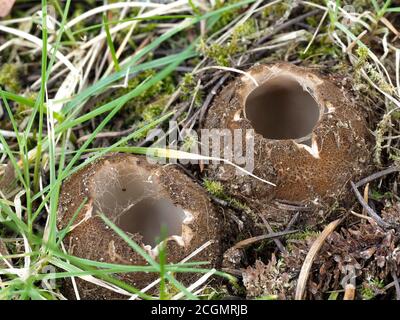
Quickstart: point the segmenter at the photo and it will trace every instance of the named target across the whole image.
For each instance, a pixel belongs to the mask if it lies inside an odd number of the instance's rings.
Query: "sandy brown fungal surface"
[[[60,199],[59,218],[59,228],[65,228],[75,212],[87,196],[88,202],[72,224],[73,228],[64,241],[69,253],[79,257],[103,262],[136,265],[147,265],[145,259],[127,245],[128,244],[106,225],[97,213],[102,212],[151,255],[157,259],[157,249],[155,239],[160,233],[161,224],[166,225],[168,230],[167,247],[168,262],[177,263],[208,242],[212,242],[189,261],[210,261],[209,268],[219,266],[221,262],[221,244],[224,216],[210,201],[205,192],[178,169],[172,166],[149,165],[145,157],[129,155],[114,154],[105,157],[90,165],[72,176],[63,186]],[[79,294],[84,299],[107,299],[120,298],[124,296],[77,278]],[[139,289],[143,289],[147,285],[157,279],[157,274],[137,272],[123,274],[119,278]],[[178,274],[177,279],[188,285],[199,276],[191,274]],[[70,279],[66,280],[63,291],[70,298],[75,298]]]
[[[370,162],[371,140],[361,108],[355,103],[354,98],[341,84],[336,82],[333,77],[324,77],[309,69],[300,67],[287,63],[278,63],[266,65],[256,65],[249,70],[247,75],[241,76],[224,87],[215,100],[208,113],[204,124],[205,128],[251,129],[255,130],[254,163],[254,174],[277,185],[277,187],[266,184],[251,177],[237,175],[234,168],[226,165],[210,166],[207,171],[209,177],[221,181],[230,193],[247,202],[265,214],[270,222],[280,225],[287,224],[293,212],[277,208],[273,201],[282,201],[290,204],[305,205],[317,210],[331,206],[350,190],[348,182],[366,173]]]

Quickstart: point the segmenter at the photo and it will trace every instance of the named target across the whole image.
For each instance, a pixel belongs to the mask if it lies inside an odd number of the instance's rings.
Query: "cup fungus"
[[[209,261],[213,267],[220,263],[219,242],[221,224],[217,222],[218,213],[203,190],[178,169],[172,166],[161,166],[149,164],[145,157],[129,155],[114,154],[103,158],[71,176],[64,184],[61,191],[58,225],[60,229],[66,227],[85,198],[88,200],[73,222],[64,242],[69,252],[79,257],[103,262],[138,265],[146,265],[144,258],[136,252],[103,221],[97,213],[102,213],[123,230],[156,260],[158,255],[160,231],[163,225],[167,233],[165,237],[168,262],[178,263],[211,239],[212,244],[192,258],[196,261]],[[80,295],[84,299],[109,299],[123,297],[114,292],[77,278]],[[140,290],[157,278],[157,273],[122,273],[117,276]],[[67,297],[74,297],[70,281],[67,280],[63,288]],[[190,282],[195,275],[191,274],[181,274],[177,278],[184,282]]]
[[[211,178],[224,182],[227,189],[236,196],[265,206],[269,204],[271,199],[277,199],[304,204],[329,205],[341,194],[347,182],[359,175],[366,168],[368,160],[368,133],[365,120],[362,116],[360,108],[349,93],[341,86],[336,84],[333,77],[327,78],[318,75],[309,69],[295,66],[288,63],[279,63],[271,65],[258,65],[252,68],[244,75],[227,85],[219,94],[207,114],[204,125],[206,129],[254,129],[254,174],[277,185],[275,187],[265,184],[249,176],[238,176],[235,169],[224,164],[210,166],[208,173]]]

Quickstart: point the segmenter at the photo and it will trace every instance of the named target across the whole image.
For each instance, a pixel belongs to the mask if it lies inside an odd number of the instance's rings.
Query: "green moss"
[[[381,160],[382,152],[383,148],[382,145],[384,141],[384,137],[388,130],[392,125],[391,119],[391,115],[389,114],[385,114],[382,118],[382,120],[378,123],[377,128],[375,131],[375,141],[374,158],[375,164],[376,162],[379,166],[381,164]]]
[[[368,282],[364,283],[362,288],[361,291],[362,299],[365,300],[370,300],[374,298],[378,294],[382,291],[385,286],[383,281],[375,278],[371,278],[373,279],[368,280]]]
[[[305,20],[308,25],[315,28],[318,26],[319,22],[317,18],[315,17],[317,16],[312,16],[307,18],[305,19],[307,20]]]
[[[162,112],[167,101],[169,97],[168,95],[162,97],[156,101],[148,105],[141,105],[132,115],[132,119],[136,117],[142,118],[137,125],[139,129],[148,124],[154,121],[161,116]],[[135,138],[136,141],[140,140],[146,137],[147,134],[151,129],[145,131],[140,135]]]
[[[308,42],[304,44],[304,49],[300,50],[300,59],[305,60],[309,60],[313,63],[318,64],[322,60],[328,60],[329,58],[340,59],[342,55],[341,50],[335,45],[332,42],[328,35],[329,34],[324,34],[315,38],[314,41],[308,49],[307,52],[304,52]]]
[[[320,233],[316,231],[315,231],[310,228],[306,227],[307,228],[302,231],[289,235],[288,236],[289,239],[296,240],[306,240],[310,238],[315,237]]]
[[[214,43],[208,46],[206,44],[203,40],[200,44],[200,49],[204,56],[214,60],[218,65],[225,66],[230,66],[230,58],[234,55],[245,50],[245,47],[239,45],[238,37],[234,33],[230,40],[226,44],[222,44]]]
[[[394,89],[382,76],[377,70],[376,67],[368,62],[369,52],[367,48],[363,46],[359,46],[356,51],[358,58],[357,62],[355,66],[355,78],[357,82],[362,82],[362,70],[364,70],[373,83],[375,83],[380,89],[389,94],[393,94]]]
[[[262,11],[262,17],[265,18],[271,18],[274,20],[276,20],[284,16],[284,15],[289,8],[289,4],[285,2],[281,2],[274,5],[270,6],[266,8]]]
[[[393,153],[390,154],[389,159],[394,161],[395,165],[400,167],[400,150],[396,149],[398,150],[393,150]]]
[[[149,122],[153,121],[154,120],[162,113],[163,107],[159,104],[155,103],[157,104],[153,104],[144,109],[144,110],[141,115],[144,121]]]
[[[135,104],[142,105],[149,102],[149,100],[157,98],[159,95],[170,94],[175,91],[175,84],[172,76],[168,76],[163,80],[158,82],[145,91],[134,99]],[[152,77],[156,74],[156,70],[147,70],[129,81],[127,88],[119,89],[116,94],[120,96],[129,92],[133,90],[143,81]]]
[[[211,33],[214,33],[218,31],[227,25],[236,18],[239,12],[239,8],[234,10],[229,10],[222,13],[221,14],[211,30]],[[227,0],[229,1],[216,0],[215,5],[213,9],[216,10],[223,8],[225,6],[231,5],[240,2],[240,0]]]
[[[287,247],[286,247],[289,252],[291,252],[293,248],[295,243],[300,241],[303,242],[309,240],[307,239],[312,239],[316,238],[319,234],[320,233],[314,230],[310,227],[306,227],[305,229],[299,232],[292,234],[287,235]]]
[[[21,86],[19,78],[19,68],[17,65],[9,63],[5,63],[0,69],[0,86],[2,87],[6,90],[15,93],[19,93],[20,89],[21,91]]]
[[[181,91],[184,97],[190,97],[192,94],[196,84],[195,82],[194,75],[191,73],[186,73],[183,77],[180,86]]]
[[[204,186],[207,191],[211,194],[219,198],[225,198],[226,196],[224,192],[224,188],[222,184],[220,182],[207,179],[205,179],[204,182]]]
[[[239,209],[243,210],[245,211],[250,209],[243,203],[238,200],[233,198],[229,198],[229,201],[232,206]]]
[[[250,211],[250,209],[243,203],[227,194],[226,193],[223,186],[220,181],[215,181],[207,179],[205,179],[204,182],[204,186],[207,191],[211,194],[218,198],[227,202],[233,207],[244,211]]]
[[[181,93],[180,98],[185,101],[192,100],[194,97],[194,101],[195,105],[200,105],[203,100],[202,101],[203,92],[198,88],[196,88],[196,80],[193,74],[191,73],[186,73],[183,77],[180,83],[180,87]]]
[[[245,51],[247,47],[245,42],[248,37],[256,32],[256,23],[254,19],[250,19],[242,24],[234,28],[231,36],[227,42],[223,44],[214,43],[208,46],[203,39],[200,44],[200,49],[203,54],[207,57],[213,59],[218,65],[225,66],[230,66],[231,57],[241,52]]]
[[[197,137],[193,135],[187,135],[184,139],[181,147],[183,151],[188,152],[193,152],[193,151],[195,147],[198,143]]]
[[[277,300],[280,298],[276,295],[265,295],[261,296],[257,298],[254,299],[256,300]]]
[[[238,38],[251,36],[253,34],[257,31],[256,28],[256,20],[254,19],[249,19],[242,24],[238,26],[234,29],[233,36]]]
[[[363,46],[359,46],[356,51],[357,57],[358,55],[358,60],[356,64],[356,68],[360,68],[360,67],[364,66],[368,59],[368,54],[369,56],[368,50],[367,48]]]
[[[373,200],[378,201],[380,201],[384,199],[392,199],[393,197],[393,193],[388,191],[389,192],[382,193],[377,190],[372,189],[369,197]]]

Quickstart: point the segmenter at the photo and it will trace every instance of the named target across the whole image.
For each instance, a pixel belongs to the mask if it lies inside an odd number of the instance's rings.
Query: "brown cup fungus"
[[[143,257],[136,252],[102,220],[98,213],[101,212],[123,230],[153,258],[157,259],[159,244],[156,240],[160,235],[161,226],[166,227],[166,245],[168,262],[177,263],[194,252],[204,244],[211,240],[212,244],[194,256],[191,261],[211,261],[210,267],[218,265],[220,225],[217,220],[218,213],[201,187],[175,167],[154,165],[150,164],[145,157],[139,156],[114,154],[103,158],[71,176],[63,185],[60,198],[59,219],[59,228],[65,228],[82,202],[87,198],[86,204],[78,215],[64,241],[69,253],[81,258],[110,263],[137,265],[148,265]],[[122,298],[123,296],[112,291],[77,278],[78,289],[82,299],[103,299]],[[139,289],[143,289],[159,276],[155,273],[134,272],[116,275],[120,279]],[[193,274],[178,274],[177,279],[185,283],[190,283],[199,277]],[[71,280],[65,280],[64,291],[67,297],[74,298]]]
[[[299,203],[316,207],[330,205],[341,195],[348,181],[360,175],[367,165],[368,159],[368,133],[365,120],[362,116],[361,110],[352,97],[342,86],[338,86],[333,79],[320,76],[309,69],[295,66],[288,63],[279,63],[271,65],[258,65],[252,68],[244,75],[227,85],[219,94],[208,112],[204,125],[206,129],[220,128],[233,130],[238,129],[254,129],[254,174],[277,185],[271,186],[249,176],[238,175],[235,169],[226,164],[210,166],[207,174],[212,178],[223,182],[229,191],[240,199],[247,200],[263,209],[270,205],[272,199],[281,200],[290,203]],[[282,210],[277,209],[276,215],[280,215]]]

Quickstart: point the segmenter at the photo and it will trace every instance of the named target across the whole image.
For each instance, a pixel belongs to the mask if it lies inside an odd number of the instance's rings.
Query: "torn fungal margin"
[[[244,112],[245,116],[250,122],[257,133],[261,134],[264,138],[277,140],[296,139],[301,139],[311,134],[320,117],[320,108],[312,96],[297,80],[292,77],[286,76],[277,76],[263,83],[250,92],[245,101]]]

